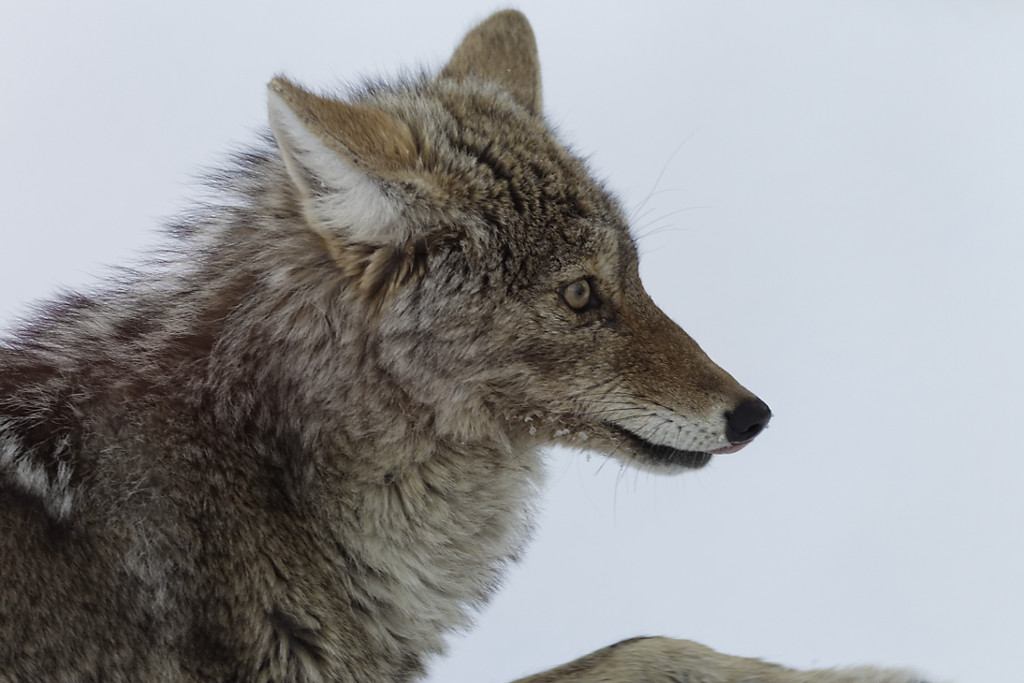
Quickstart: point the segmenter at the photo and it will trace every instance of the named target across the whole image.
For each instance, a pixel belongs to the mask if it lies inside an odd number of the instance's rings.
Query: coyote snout
[[[619,422],[617,426],[635,442],[641,441],[654,447],[645,449],[648,463],[662,468],[676,466],[692,468],[707,465],[712,456],[733,453],[748,445],[768,424],[772,414],[767,404],[751,393],[708,357],[695,341],[658,309],[644,321],[645,330],[634,330],[627,345],[629,356],[625,366],[638,375],[636,396],[645,396],[649,403],[647,415],[632,416],[627,423]]]

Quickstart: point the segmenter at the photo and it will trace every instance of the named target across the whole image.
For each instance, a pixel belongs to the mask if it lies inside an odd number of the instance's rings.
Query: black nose
[[[752,398],[741,403],[732,411],[726,413],[726,437],[730,443],[739,443],[751,440],[763,430],[771,418],[771,412],[768,406],[760,399]]]

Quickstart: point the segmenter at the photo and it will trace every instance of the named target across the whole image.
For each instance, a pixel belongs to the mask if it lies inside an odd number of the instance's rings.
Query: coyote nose
[[[740,403],[734,410],[726,413],[726,437],[731,444],[740,443],[748,441],[754,438],[764,429],[771,417],[771,410],[761,399],[753,398]]]

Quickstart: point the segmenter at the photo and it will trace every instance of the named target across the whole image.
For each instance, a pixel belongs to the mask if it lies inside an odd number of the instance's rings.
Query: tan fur
[[[532,29],[524,16],[519,12],[508,11],[497,13],[468,33],[441,74],[454,80],[479,79],[496,84],[514,97],[532,113],[538,115],[542,113],[540,70],[539,58]]]
[[[680,681],[706,683],[904,683],[918,679],[911,671],[885,670],[868,667],[796,671],[755,659],[726,656],[691,641],[655,637],[623,641],[546,672],[520,679],[513,683],[618,683],[633,682],[654,683],[676,683]]]
[[[409,177],[418,157],[415,143],[408,125],[378,109],[321,97],[306,91],[279,76],[267,86],[282,98],[297,115],[305,126],[317,135],[324,144],[381,180],[400,181]]]
[[[652,303],[639,280],[636,250],[621,210],[576,156],[559,143],[541,115],[540,73],[532,31],[522,14],[506,10],[472,30],[440,75],[386,86],[371,84],[341,100],[316,95],[280,77],[267,91],[272,138],[215,178],[225,204],[174,226],[175,242],[161,267],[47,304],[0,348],[0,681],[413,681],[490,596],[530,535],[537,492],[543,481],[543,447],[552,444],[589,447],[629,464],[672,473],[705,466],[715,454],[744,447],[767,425],[769,408],[708,358],[695,342]],[[798,673],[753,660],[729,657],[685,641],[636,638],[527,681],[856,682],[909,682],[910,674],[861,670]]]

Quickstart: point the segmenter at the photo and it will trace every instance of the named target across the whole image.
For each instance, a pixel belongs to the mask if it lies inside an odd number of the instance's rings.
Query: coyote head
[[[438,76],[396,86],[372,85],[344,101],[316,95],[280,77],[269,86],[271,126],[292,182],[300,195],[302,216],[346,282],[341,304],[360,310],[373,329],[364,341],[382,372],[382,391],[400,390],[406,400],[429,406],[438,429],[464,441],[499,432],[513,449],[555,443],[598,450],[631,463],[665,469],[695,468],[706,464],[712,455],[741,449],[766,426],[770,409],[709,359],[695,342],[654,304],[639,282],[637,252],[620,208],[577,158],[559,143],[542,116],[539,65],[532,31],[521,13],[499,12],[470,32]]]

